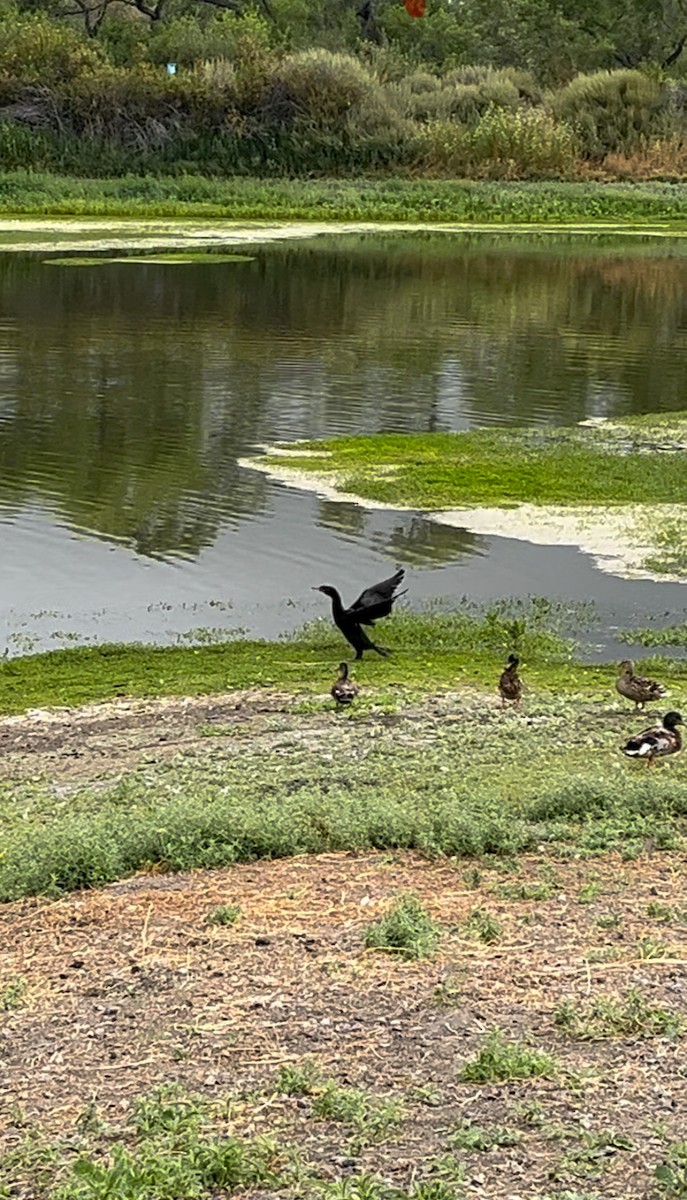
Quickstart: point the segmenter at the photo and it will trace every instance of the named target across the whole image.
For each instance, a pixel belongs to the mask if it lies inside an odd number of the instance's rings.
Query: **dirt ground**
[[[301,1146],[325,1178],[372,1170],[403,1186],[431,1170],[431,1161],[447,1151],[455,1122],[511,1126],[523,1134],[519,1146],[459,1153],[470,1194],[515,1199],[574,1190],[583,1195],[643,1197],[651,1195],[652,1173],[667,1143],[683,1135],[687,1096],[684,1042],[660,1038],[583,1041],[567,1038],[552,1020],[556,1004],[567,998],[580,1004],[636,986],[653,1005],[687,1012],[686,925],[659,925],[646,913],[647,905],[685,903],[685,858],[666,854],[627,864],[611,859],[542,866],[535,856],[522,861],[516,874],[484,869],[479,881],[461,866],[391,854],[337,855],[253,864],[184,876],[141,876],[57,902],[25,901],[1,909],[2,977],[29,980],[24,1006],[0,1016],[0,1125],[8,1148],[21,1138],[16,1106],[54,1136],[67,1130],[84,1107],[94,1102],[110,1120],[120,1119],[134,1096],[170,1079],[213,1099],[229,1093],[244,1100],[234,1112],[235,1132],[248,1135],[264,1132]],[[311,1057],[337,1082],[404,1099],[407,1117],[385,1142],[350,1158],[342,1126],[313,1119],[309,1100],[274,1093],[278,1066]],[[439,950],[432,959],[409,963],[363,948],[363,930],[399,893],[416,892],[443,930]],[[458,1082],[459,1071],[495,1025],[514,1038],[554,1053],[559,1071],[551,1078],[479,1085]],[[475,906],[485,907],[502,925],[501,938],[487,946],[467,933],[465,921]],[[503,897],[504,884],[553,879],[554,894],[543,902]],[[238,904],[242,915],[235,926],[208,926],[205,916],[218,903]],[[595,1133],[628,1138],[628,1146],[589,1149]],[[647,957],[647,937],[660,957]]]
[[[138,700],[122,699],[70,709],[32,710],[23,715],[0,718],[0,778],[22,778],[46,775],[51,779],[78,782],[117,775],[135,767],[143,758],[162,759],[186,750],[208,745],[208,738],[203,731],[213,725],[239,730],[244,725],[256,739],[268,726],[268,718],[293,706],[293,696],[263,690],[237,691],[224,695]]]

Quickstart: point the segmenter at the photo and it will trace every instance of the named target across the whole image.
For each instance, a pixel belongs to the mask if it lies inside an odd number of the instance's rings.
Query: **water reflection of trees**
[[[39,498],[72,525],[131,543],[144,554],[195,554],[213,541],[220,525],[259,513],[270,501],[264,478],[238,469],[235,458],[257,442],[337,432],[460,427],[471,421],[578,420],[591,413],[620,413],[676,408],[683,404],[687,324],[686,258],[666,244],[625,248],[612,244],[398,235],[384,238],[321,239],[258,249],[254,263],[183,267],[114,265],[86,270],[44,266],[35,258],[6,255],[0,261],[0,501],[9,508]],[[455,534],[423,547],[427,524],[402,522],[390,553],[396,557],[455,558]],[[322,522],[358,536],[351,513],[323,504]]]

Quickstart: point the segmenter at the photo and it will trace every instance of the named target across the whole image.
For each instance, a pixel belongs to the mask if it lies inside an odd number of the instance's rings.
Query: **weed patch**
[[[589,1005],[577,1006],[571,1001],[563,1001],[554,1012],[554,1023],[569,1036],[583,1040],[600,1040],[606,1038],[641,1037],[662,1037],[675,1038],[684,1031],[684,1018],[676,1012],[651,1005],[639,991],[632,989],[621,997],[605,996],[596,997]]]
[[[508,1041],[501,1030],[495,1029],[489,1035],[475,1058],[464,1065],[459,1075],[459,1081],[467,1083],[478,1083],[501,1082],[555,1074],[556,1066],[553,1056],[538,1050],[534,1050],[520,1042]]]
[[[438,942],[439,931],[416,897],[408,895],[399,899],[381,920],[368,927],[365,933],[365,946],[370,949],[377,949],[396,954],[405,959],[417,959],[426,957],[432,954]]]

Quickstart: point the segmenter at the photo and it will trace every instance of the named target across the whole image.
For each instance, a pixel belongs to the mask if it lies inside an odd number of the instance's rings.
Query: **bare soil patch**
[[[326,1179],[371,1170],[404,1187],[435,1172],[437,1159],[448,1152],[455,1123],[518,1129],[520,1144],[485,1151],[454,1151],[465,1168],[467,1194],[515,1200],[567,1191],[611,1197],[649,1197],[655,1168],[669,1142],[684,1135],[687,1083],[683,1039],[628,1037],[585,1041],[565,1035],[553,1018],[564,999],[580,1005],[636,987],[651,1005],[687,1012],[687,928],[684,917],[686,857],[675,854],[649,855],[629,864],[614,858],[556,863],[528,856],[508,870],[481,866],[479,877],[462,865],[385,853],[280,860],[182,876],[141,876],[54,903],[24,900],[0,910],[1,984],[20,977],[29,984],[20,1006],[0,1015],[0,1124],[6,1149],[20,1141],[19,1110],[55,1137],[69,1131],[88,1104],[96,1104],[108,1120],[119,1121],[136,1096],[169,1080],[210,1098],[233,1096],[231,1127],[239,1135],[267,1134],[300,1147]],[[274,1087],[279,1066],[312,1057],[336,1081],[403,1100],[407,1117],[380,1143],[352,1152],[342,1124],[315,1119],[310,1098],[278,1095]],[[407,962],[363,948],[364,929],[402,892],[417,894],[443,930],[438,953],[430,960]],[[554,1054],[558,1069],[552,1077],[479,1085],[458,1082],[460,1070],[496,1025],[509,1037]],[[499,939],[487,945],[468,933],[465,922],[477,906],[488,910],[502,926]],[[209,926],[205,918],[216,904],[238,904],[242,916],[234,926]],[[518,900],[512,886],[549,883],[546,900]],[[589,1149],[596,1134],[623,1135],[600,1149]]]

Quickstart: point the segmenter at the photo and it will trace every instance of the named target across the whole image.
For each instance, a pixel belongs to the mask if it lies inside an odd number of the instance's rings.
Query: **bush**
[[[79,77],[97,70],[103,61],[103,54],[98,46],[86,42],[70,27],[51,22],[40,15],[16,20],[5,19],[0,24],[0,87],[33,84],[43,87],[62,86]]]
[[[575,135],[569,126],[556,120],[543,109],[521,109],[514,111],[490,108],[472,130],[446,121],[431,123],[424,138],[424,162],[431,168],[454,174],[493,178],[537,178],[571,174],[575,166],[577,147]]]
[[[637,149],[648,139],[654,138],[668,131],[670,122],[669,93],[659,80],[634,70],[620,70],[578,76],[552,98],[552,109],[555,115],[576,129],[583,153],[589,158],[600,158],[607,154],[619,152],[629,153]]]

